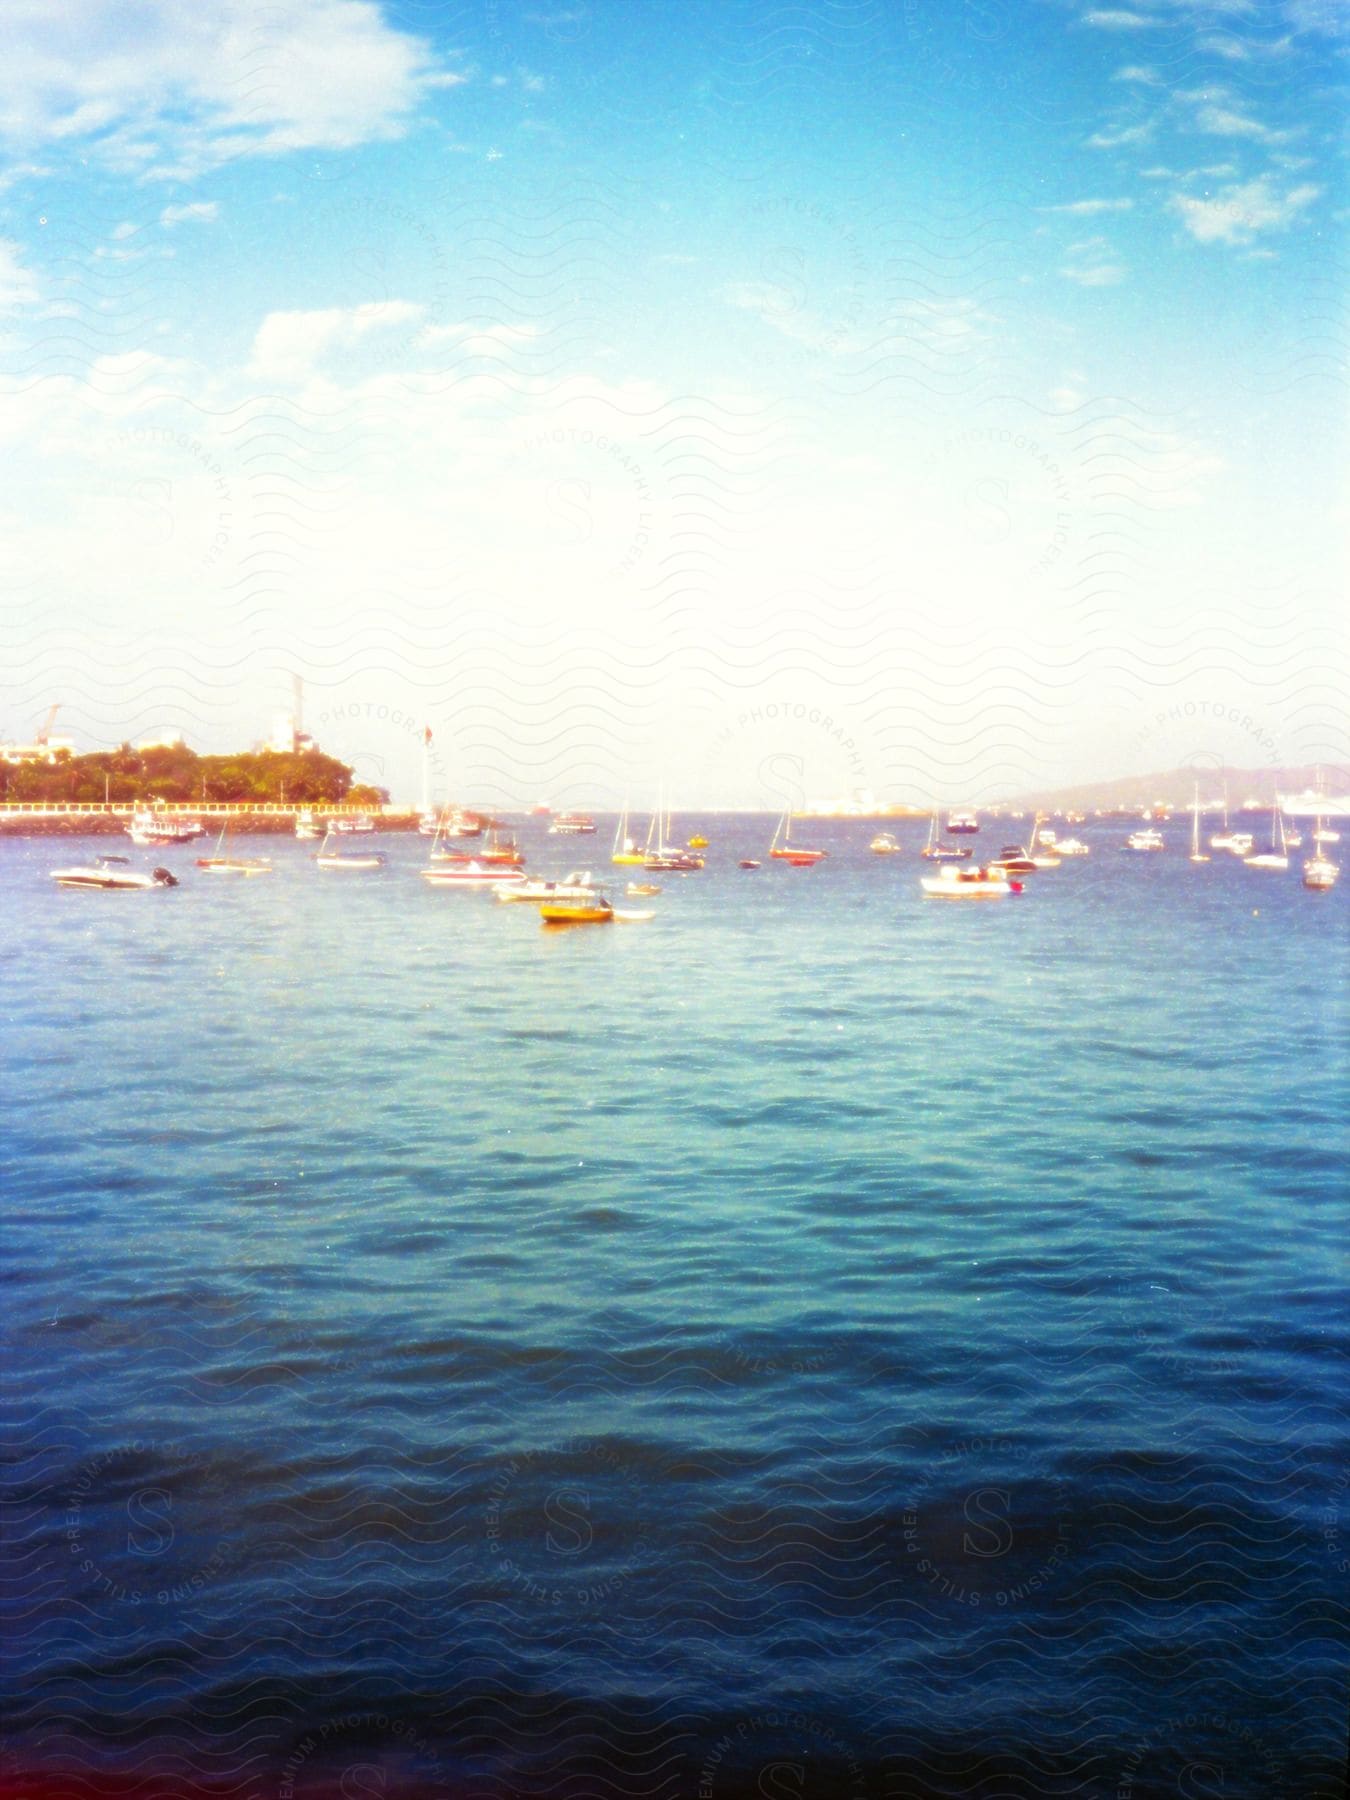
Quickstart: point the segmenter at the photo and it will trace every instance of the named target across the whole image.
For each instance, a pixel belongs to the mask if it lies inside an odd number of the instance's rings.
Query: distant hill
[[[1312,797],[1320,788],[1328,798],[1327,812],[1350,812],[1350,766],[1325,764],[1244,769],[1179,769],[1030,793],[1014,804],[1049,811],[1139,811],[1160,803],[1179,810],[1189,806],[1198,781],[1200,804],[1222,803],[1226,787],[1229,806],[1235,810],[1251,800],[1269,808],[1277,793],[1288,800],[1297,797],[1305,802],[1298,810],[1312,811]]]

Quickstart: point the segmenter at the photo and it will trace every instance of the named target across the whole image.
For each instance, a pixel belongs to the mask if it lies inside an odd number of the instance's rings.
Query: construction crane
[[[45,746],[48,742],[49,736],[52,725],[57,714],[61,709],[62,703],[54,703],[49,709],[43,725],[36,735],[35,744]]]

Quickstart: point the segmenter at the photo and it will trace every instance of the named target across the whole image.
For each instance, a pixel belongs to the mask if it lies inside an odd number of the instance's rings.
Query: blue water
[[[426,843],[392,837],[380,876],[322,875],[298,844],[271,839],[277,874],[248,884],[193,878],[181,852],[182,887],[142,896],[56,892],[46,878],[70,844],[0,842],[6,1076],[7,1779],[88,1795],[118,1776],[143,1795],[585,1797],[1336,1795],[1344,1756],[1344,1048],[1347,891],[1313,896],[1288,876],[1123,852],[1123,824],[1089,827],[1093,856],[1031,879],[1023,897],[976,907],[923,902],[917,857],[869,857],[864,823],[810,829],[834,854],[814,870],[734,867],[767,846],[765,821],[708,819],[709,869],[664,883],[652,923],[548,933],[533,912],[416,881]],[[534,871],[606,862],[607,840],[553,840],[525,828]]]

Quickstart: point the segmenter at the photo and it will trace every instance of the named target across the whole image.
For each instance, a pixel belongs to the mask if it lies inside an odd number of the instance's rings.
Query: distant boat
[[[1245,856],[1243,860],[1248,867],[1282,872],[1288,869],[1289,861],[1281,811],[1277,800],[1272,812],[1270,851]]]
[[[1085,842],[1075,837],[1060,838],[1056,837],[1054,844],[1055,854],[1061,857],[1081,857],[1090,854],[1090,846]]]
[[[947,845],[939,840],[938,814],[935,810],[931,813],[928,840],[921,854],[926,860],[938,862],[953,862],[971,859],[974,851],[969,847],[960,847]]]
[[[976,833],[981,829],[976,812],[965,810],[957,810],[949,813],[946,828],[949,835],[967,835]]]
[[[187,843],[205,835],[205,827],[197,819],[170,819],[143,807],[137,807],[130,822],[125,828],[133,843],[139,847],[163,846]]]
[[[539,903],[561,899],[583,898],[597,892],[590,871],[572,871],[560,880],[546,880],[541,878],[498,880],[495,885],[496,898],[501,903],[524,904]]]
[[[1037,866],[1036,861],[1030,856],[1025,848],[1019,845],[1004,845],[997,856],[989,860],[986,873],[994,873],[1007,875],[1035,873]]]
[[[589,895],[547,901],[539,907],[541,924],[547,927],[567,927],[585,924],[607,924],[615,922],[645,922],[656,916],[652,911],[617,910],[602,892],[594,889]]]
[[[228,817],[222,825],[213,856],[196,858],[196,867],[207,874],[250,877],[273,872],[270,858],[239,857],[228,854],[227,845],[232,823]]]
[[[178,881],[168,869],[157,868],[148,873],[132,869],[126,857],[107,855],[95,858],[91,863],[51,871],[49,877],[62,887],[95,889],[109,891],[147,891],[178,886]]]
[[[471,888],[499,887],[507,883],[524,882],[526,878],[520,869],[493,865],[476,858],[463,862],[459,861],[434,865],[420,871],[421,877],[439,886]]]
[[[323,835],[315,819],[312,809],[306,808],[297,811],[295,818],[294,833],[297,840],[317,840]]]
[[[629,830],[629,808],[626,800],[617,822],[611,858],[612,865],[641,866],[646,858],[646,851],[639,846]]]
[[[1315,891],[1327,891],[1335,885],[1339,872],[1338,866],[1322,856],[1315,856],[1305,861],[1302,874],[1303,887]]]
[[[791,844],[791,808],[787,807],[779,820],[769,851],[769,857],[786,861],[791,866],[812,866],[827,856],[828,852],[817,849],[805,849]]]
[[[360,850],[344,851],[334,841],[334,829],[331,825],[315,858],[318,868],[348,872],[360,872],[380,869],[385,866],[386,858],[382,852]]]
[[[672,817],[666,812],[663,794],[648,830],[647,846],[641,864],[648,871],[690,873],[702,870],[706,863],[702,856],[673,844],[669,840],[673,835]]]
[[[752,859],[741,859],[738,866],[741,870],[750,871],[759,869],[762,865],[759,861]]]
[[[694,850],[707,848],[709,844],[709,840],[704,836],[700,834],[694,834],[687,841],[687,847]]]
[[[1228,831],[1210,837],[1210,849],[1218,849],[1226,851],[1235,856],[1244,859],[1252,852],[1254,841],[1252,834],[1243,832]]]
[[[1335,885],[1339,872],[1338,867],[1319,848],[1303,865],[1302,880],[1304,888],[1314,891],[1328,891]],[[1322,830],[1322,821],[1319,816],[1313,835],[1314,844],[1319,844],[1325,840],[1325,834]]]
[[[1022,891],[1023,883],[1012,880],[992,866],[987,869],[973,867],[968,869],[947,863],[934,875],[921,876],[921,886],[925,897],[949,900],[980,900],[1001,898]]]
[[[1191,848],[1189,859],[1192,863],[1206,863],[1211,859],[1200,849],[1200,809],[1197,784],[1193,792]]]
[[[524,867],[525,858],[514,838],[504,834],[499,826],[494,824],[488,829],[486,845],[475,854],[483,861],[497,867],[514,868]]]
[[[352,817],[335,819],[328,829],[341,835],[364,835],[373,833],[377,830],[374,822],[368,815],[359,815]]]
[[[870,852],[880,855],[892,855],[900,852],[900,846],[891,834],[883,832],[873,837],[868,846]]]
[[[648,897],[658,895],[662,892],[661,886],[657,884],[628,881],[626,889],[627,895],[631,897]]]
[[[1028,853],[1034,867],[1039,870],[1048,870],[1057,868],[1062,864],[1057,844],[1050,843],[1041,848],[1040,844],[1041,832],[1039,815],[1034,822]]]
[[[596,827],[594,819],[588,815],[575,812],[568,812],[554,816],[548,830],[551,835],[579,835],[595,833]]]
[[[1133,851],[1150,852],[1157,852],[1165,850],[1165,841],[1161,833],[1152,827],[1147,827],[1130,834],[1127,840],[1127,847]]]

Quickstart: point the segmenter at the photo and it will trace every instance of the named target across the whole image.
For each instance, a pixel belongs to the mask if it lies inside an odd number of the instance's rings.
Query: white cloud
[[[1089,199],[1052,206],[1042,209],[1049,212],[1084,216],[1108,212],[1118,212],[1130,210],[1134,205],[1134,200],[1129,197],[1112,199]]]
[[[29,303],[39,298],[39,291],[34,275],[22,266],[20,246],[12,241],[0,239],[0,307],[11,307]]]
[[[1153,135],[1154,126],[1150,121],[1138,125],[1111,129],[1106,129],[1093,134],[1087,141],[1089,147],[1104,149],[1118,148],[1148,141]]]
[[[1279,192],[1270,176],[1262,176],[1251,181],[1221,189],[1215,197],[1199,199],[1180,194],[1172,195],[1168,205],[1180,215],[1188,232],[1200,243],[1248,244],[1260,231],[1285,229],[1322,191],[1317,185],[1305,184]]]
[[[1258,121],[1231,108],[1207,105],[1197,110],[1196,121],[1197,128],[1210,135],[1249,137],[1262,142],[1275,143],[1286,141],[1289,134],[1270,130]]]
[[[1083,23],[1107,30],[1132,30],[1150,28],[1161,23],[1157,18],[1124,9],[1096,9],[1083,14]]]
[[[1160,79],[1156,71],[1150,67],[1139,65],[1123,66],[1115,72],[1113,79],[1138,84],[1157,85]]]
[[[1095,236],[1070,245],[1065,253],[1067,260],[1066,265],[1059,270],[1061,276],[1085,287],[1100,287],[1116,285],[1123,279],[1126,272],[1124,266],[1111,260],[1115,252],[1105,237]]]
[[[435,65],[425,41],[391,29],[372,0],[227,0],[185,7],[176,0],[139,0],[135,6],[108,6],[105,0],[5,0],[5,67],[0,82],[0,137],[24,148],[81,140],[100,160],[124,172],[193,175],[234,157],[336,148],[402,135],[428,87],[462,79]]]
[[[254,340],[250,372],[258,378],[271,381],[294,382],[306,379],[323,356],[337,349],[354,349],[373,334],[401,325],[410,325],[424,317],[424,307],[404,301],[389,301],[344,308],[270,313],[263,321]]]
[[[160,215],[160,225],[170,227],[180,223],[210,223],[218,220],[219,210],[217,202],[193,202],[180,205],[170,205],[164,208]]]
[[[1096,264],[1088,266],[1064,266],[1059,272],[1064,277],[1086,287],[1100,287],[1120,284],[1127,270],[1120,264]]]

